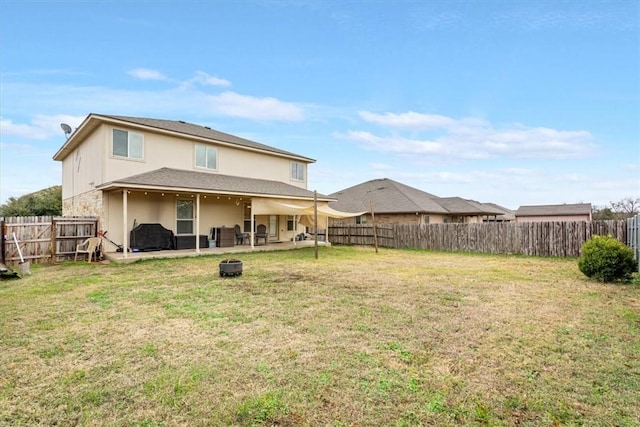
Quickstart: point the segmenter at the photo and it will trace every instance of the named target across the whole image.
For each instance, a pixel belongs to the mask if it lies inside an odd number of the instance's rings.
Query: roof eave
[[[62,161],[78,146],[87,134],[91,132],[102,123],[109,124],[121,125],[138,129],[143,129],[162,134],[174,136],[184,139],[189,139],[204,142],[214,142],[218,144],[247,151],[261,153],[270,155],[304,162],[310,164],[315,163],[317,160],[308,157],[297,155],[293,153],[289,154],[249,147],[209,138],[202,137],[132,122],[118,119],[108,116],[91,113],[71,135],[58,151],[53,155],[53,160]]]
[[[86,136],[99,126],[99,122],[94,124],[95,114],[90,113],[83,121],[70,135],[65,142],[53,156],[53,160],[60,161],[64,160],[81,142]]]
[[[100,115],[94,115],[100,118],[103,122],[113,124],[119,124],[139,129],[143,129],[162,134],[174,136],[184,139],[189,139],[197,141],[210,143],[213,142],[225,146],[252,152],[264,153],[279,157],[294,159],[308,163],[316,163],[315,159],[310,158],[292,153],[288,154],[275,151],[265,150],[245,146],[211,138],[202,137],[185,133],[161,128],[119,119],[113,117]]]
[[[106,183],[96,187],[97,190],[105,191],[124,190],[150,191],[153,192],[165,192],[188,193],[208,195],[222,195],[229,196],[273,198],[312,201],[314,200],[313,195],[307,196],[285,195],[236,191],[195,188],[171,186],[164,186],[137,184],[116,181]],[[335,199],[324,197],[317,197],[317,200],[323,202],[334,202]]]

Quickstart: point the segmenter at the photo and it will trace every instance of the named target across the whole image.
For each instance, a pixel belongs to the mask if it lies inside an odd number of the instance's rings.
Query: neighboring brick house
[[[516,211],[515,216],[516,222],[536,222],[559,221],[592,221],[592,207],[590,203],[582,203],[580,204],[541,205],[520,206]]]
[[[256,225],[266,225],[269,241],[290,240],[304,228],[298,221],[309,213],[314,201],[314,192],[307,190],[308,166],[313,159],[198,125],[179,121],[95,114],[90,114],[69,137],[53,158],[62,162],[63,215],[99,217],[100,227],[109,231],[109,237],[128,247],[129,232],[136,223],[158,223],[177,235],[194,236],[196,250],[200,248],[198,236],[208,235],[211,228],[241,225],[242,231],[250,233],[253,246]],[[319,194],[317,202],[321,217],[336,213],[327,208],[327,203],[333,199]]]
[[[330,207],[340,211],[353,212],[367,212],[361,216],[343,219],[334,219],[332,223],[338,222],[343,224],[356,223],[367,223],[371,221],[371,211],[372,206],[376,223],[428,224],[443,223],[481,223],[485,216],[503,215],[503,211],[483,203],[458,197],[452,197],[442,198],[387,178],[371,180],[334,193],[328,196],[338,200],[329,203]]]

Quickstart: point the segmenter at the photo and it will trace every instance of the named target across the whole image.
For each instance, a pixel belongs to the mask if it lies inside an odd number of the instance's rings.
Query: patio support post
[[[329,239],[328,237],[329,235],[328,231],[329,225],[329,217],[328,214],[325,218],[325,243],[328,247],[329,243]]]
[[[200,241],[200,194],[196,194],[196,214],[195,212],[196,219],[196,227],[195,231],[196,237],[196,253],[200,255],[200,245],[199,247]]]
[[[126,189],[122,191],[123,200],[122,225],[123,258],[128,258],[128,235],[127,237],[128,220],[127,214],[128,208],[128,193]]]
[[[318,191],[314,190],[314,218],[315,234],[315,238],[314,251],[315,259],[318,259],[318,229],[319,231],[317,204],[317,192]]]
[[[254,231],[254,223],[255,219],[254,218],[253,210],[252,208],[250,225],[251,229],[250,240],[251,244],[251,248],[254,249],[254,238],[255,240]]]

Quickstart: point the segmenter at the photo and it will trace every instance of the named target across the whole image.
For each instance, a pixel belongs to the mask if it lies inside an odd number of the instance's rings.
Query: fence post
[[[627,228],[627,245],[633,249],[634,254],[634,258],[638,264],[636,269],[640,270],[640,214],[626,220]]]
[[[57,233],[57,221],[55,217],[52,217],[51,234],[51,256],[52,264],[56,264],[57,262],[57,239],[56,241]]]
[[[0,237],[0,254],[1,258],[0,259],[3,264],[5,261],[5,242],[7,231],[4,219],[0,221],[0,232],[2,233]]]

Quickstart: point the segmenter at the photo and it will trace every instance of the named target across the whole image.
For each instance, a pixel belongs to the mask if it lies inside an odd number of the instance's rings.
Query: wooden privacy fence
[[[21,260],[13,236],[14,232],[24,259],[32,263],[55,262],[74,259],[76,245],[83,242],[86,238],[97,236],[98,218],[33,216],[27,217],[6,217],[1,219],[2,233],[2,254],[5,264],[17,263]]]
[[[580,255],[582,244],[593,235],[611,235],[625,243],[627,226],[625,221],[570,222],[487,223],[471,224],[384,224],[376,225],[379,247],[400,248],[502,254],[517,254],[537,256],[576,257]],[[374,245],[373,225],[331,225],[329,229],[329,239],[332,244],[355,245]]]

